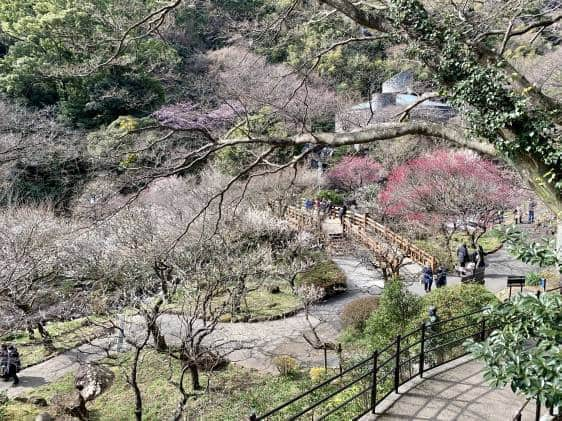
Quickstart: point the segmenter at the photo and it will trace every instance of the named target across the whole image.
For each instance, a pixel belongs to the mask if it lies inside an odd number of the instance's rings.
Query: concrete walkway
[[[376,407],[376,414],[363,417],[361,421],[382,420],[388,421],[395,420],[414,420],[449,421],[454,420],[473,421],[500,421],[511,420],[525,403],[526,399],[516,395],[508,387],[501,389],[492,389],[485,382],[482,374],[483,370],[483,364],[465,357],[425,373],[424,379],[415,379],[401,387],[398,394],[393,393]],[[535,402],[529,402],[523,413],[523,419],[534,419],[535,408]]]

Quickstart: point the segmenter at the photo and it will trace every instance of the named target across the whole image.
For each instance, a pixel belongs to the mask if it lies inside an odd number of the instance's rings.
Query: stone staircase
[[[326,239],[326,249],[328,253],[333,256],[344,256],[349,255],[352,245],[342,232],[337,232],[335,233],[326,233],[325,237]]]

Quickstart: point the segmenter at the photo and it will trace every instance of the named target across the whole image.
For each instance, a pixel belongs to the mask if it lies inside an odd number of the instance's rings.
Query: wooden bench
[[[507,279],[507,286],[509,289],[509,298],[511,298],[512,292],[512,288],[515,287],[519,287],[521,292],[523,291],[523,287],[525,286],[525,276],[508,276]]]

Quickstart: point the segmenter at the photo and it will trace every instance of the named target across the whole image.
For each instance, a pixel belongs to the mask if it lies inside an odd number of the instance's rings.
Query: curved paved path
[[[251,323],[222,323],[208,340],[220,344],[230,360],[239,365],[270,372],[276,371],[271,360],[277,355],[291,355],[307,367],[324,365],[324,351],[312,349],[303,337],[303,333],[311,330],[304,314],[300,312],[294,316],[280,320]],[[339,316],[344,305],[350,301],[361,296],[379,294],[382,290],[383,282],[380,274],[364,266],[355,257],[334,257],[334,261],[346,275],[349,289],[340,295],[317,305],[312,310],[310,320],[324,342],[336,341],[342,328]],[[76,349],[68,351],[42,363],[19,372],[21,380],[19,387],[12,388],[10,383],[0,382],[0,392],[5,390],[9,397],[18,396],[44,384],[54,381],[76,368],[79,362],[100,359],[106,355],[94,346],[85,345]],[[160,321],[162,330],[171,344],[177,339],[175,334],[181,330],[181,322],[177,315],[162,315]],[[328,364],[333,367],[337,366],[338,360],[335,352],[328,350]],[[128,331],[134,332],[136,323],[138,330],[139,318],[124,328]],[[104,347],[112,339],[100,339],[93,343]]]
[[[482,374],[483,364],[465,357],[428,372],[424,375],[424,379],[415,379],[399,388],[399,394],[392,394],[377,406],[376,414],[363,417],[361,421],[381,420],[388,421],[400,420],[421,421],[429,420],[434,421],[449,421],[453,420],[474,421],[500,421],[511,420],[525,403],[526,399],[513,393],[509,387],[498,389],[492,389],[485,382]],[[523,419],[533,420],[536,408],[533,400],[526,407],[523,413]]]

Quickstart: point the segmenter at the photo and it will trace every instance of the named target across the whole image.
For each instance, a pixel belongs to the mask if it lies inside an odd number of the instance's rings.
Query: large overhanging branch
[[[381,14],[377,14],[372,12],[368,12],[362,9],[348,0],[319,0],[319,2],[330,6],[347,16],[354,21],[366,27],[385,33],[392,32],[392,27],[390,22]]]
[[[460,146],[491,156],[497,156],[498,153],[492,144],[483,140],[469,140],[464,131],[454,127],[426,121],[416,121],[412,122],[389,122],[377,124],[368,129],[353,132],[341,133],[308,133],[285,138],[266,137],[229,139],[219,140],[219,145],[233,146],[243,144],[248,144],[299,145],[310,144],[337,147],[347,145],[372,143],[378,141],[412,135],[420,135],[447,140]]]

